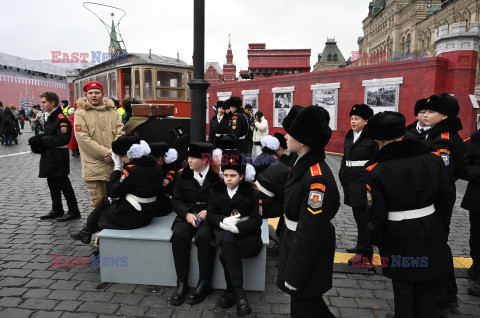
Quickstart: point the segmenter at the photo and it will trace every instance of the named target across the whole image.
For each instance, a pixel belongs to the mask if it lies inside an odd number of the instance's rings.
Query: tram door
[[[121,87],[121,88],[123,92],[123,97],[126,98],[131,98],[132,96],[132,76],[131,72],[132,72],[131,68],[122,68],[123,87]]]

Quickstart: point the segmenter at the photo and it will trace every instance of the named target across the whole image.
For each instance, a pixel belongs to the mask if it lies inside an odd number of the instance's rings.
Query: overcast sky
[[[327,37],[335,37],[339,47],[346,59],[351,56],[351,51],[358,51],[357,38],[363,35],[361,22],[367,16],[369,0],[232,0],[206,0],[205,53],[205,61],[224,65],[229,33],[231,36],[232,48],[237,71],[248,68],[247,50],[249,43],[266,43],[268,49],[312,49],[311,66],[317,62],[317,55],[323,51]],[[107,51],[109,39],[106,29],[96,17],[84,8],[81,0],[0,0],[0,52],[32,59],[51,59],[51,51],[76,52]],[[119,0],[103,1],[97,0],[101,3],[119,7],[128,13],[119,24],[128,52],[148,53],[149,48],[155,54],[176,57],[178,51],[181,59],[191,64],[193,51],[193,0]],[[110,13],[113,9],[103,9],[97,6],[94,11],[104,20],[111,24]]]

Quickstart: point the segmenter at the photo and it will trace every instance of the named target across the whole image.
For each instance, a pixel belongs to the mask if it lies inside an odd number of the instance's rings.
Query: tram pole
[[[188,83],[191,93],[191,118],[190,141],[205,141],[206,131],[206,91],[210,84],[204,78],[204,57],[205,23],[205,0],[194,0],[194,54],[193,58],[194,66],[194,71],[193,78]]]

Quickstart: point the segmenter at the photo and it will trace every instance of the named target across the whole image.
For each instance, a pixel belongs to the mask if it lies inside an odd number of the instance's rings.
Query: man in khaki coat
[[[81,157],[82,171],[82,178],[86,183],[91,200],[92,211],[95,208],[106,193],[106,184],[113,169],[113,165],[111,157],[112,152],[111,147],[112,142],[123,134],[123,126],[121,118],[115,108],[113,101],[104,97],[103,87],[100,83],[92,81],[85,84],[83,88],[86,97],[77,100],[77,104],[79,108],[75,113],[74,126],[75,136],[78,144]]]

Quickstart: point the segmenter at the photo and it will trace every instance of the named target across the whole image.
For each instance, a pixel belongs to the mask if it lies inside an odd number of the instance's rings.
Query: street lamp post
[[[191,90],[191,120],[190,141],[205,141],[206,131],[206,91],[210,84],[204,79],[204,49],[205,27],[205,0],[194,0],[194,57],[194,73],[193,78],[188,83]]]

